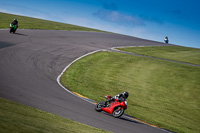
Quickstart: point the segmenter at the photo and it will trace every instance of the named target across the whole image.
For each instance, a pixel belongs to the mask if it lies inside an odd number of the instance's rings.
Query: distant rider
[[[164,40],[166,44],[167,43],[168,45],[168,40],[169,42],[167,35]]]
[[[16,27],[17,29],[18,27],[18,22],[16,18],[15,18],[11,24],[15,25]]]
[[[127,97],[128,99],[129,93],[125,91],[125,92],[119,94],[109,99],[105,102],[105,106],[107,106],[108,101],[110,104],[113,100],[114,102],[116,98],[119,102],[122,102],[123,100],[126,101]]]

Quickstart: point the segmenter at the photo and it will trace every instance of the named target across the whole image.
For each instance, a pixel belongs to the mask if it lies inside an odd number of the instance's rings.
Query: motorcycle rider
[[[116,101],[114,100],[116,99],[121,102],[124,100],[125,102],[129,95],[129,93],[125,91],[125,92],[119,94],[113,97],[112,97],[105,102],[105,106],[107,106],[108,101],[109,103],[109,105],[112,101]]]
[[[15,18],[11,24],[15,25],[16,27],[17,29],[18,27],[18,22],[16,18]]]
[[[167,35],[164,40],[166,44],[167,42],[167,45],[169,41]]]

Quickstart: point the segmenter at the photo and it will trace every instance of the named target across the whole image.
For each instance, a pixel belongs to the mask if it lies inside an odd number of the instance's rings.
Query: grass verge
[[[9,28],[10,23],[15,19],[13,18],[17,18],[19,24],[18,24],[20,29],[40,29],[57,30],[62,30],[79,31],[87,31],[102,32],[106,32],[100,30],[89,28],[79,26],[68,24],[57,22],[50,21],[41,19],[34,18],[23,16],[16,15],[4,13],[0,12],[0,29],[1,29]]]
[[[151,47],[134,47],[118,48],[120,50],[135,53],[150,56],[166,59],[174,60],[189,63],[196,64],[200,65],[200,49],[192,48],[177,46],[155,46]]]
[[[104,132],[106,133],[107,131],[88,126],[71,120],[63,118],[59,116],[52,114],[33,108],[17,103],[1,98],[0,99],[0,132],[3,133],[13,133],[11,132],[20,133],[34,133],[38,132],[49,133],[55,133],[68,132],[73,133],[93,133],[100,132],[98,133]]]
[[[91,99],[98,101],[105,100],[103,96],[107,94],[111,95],[115,95],[124,91],[130,92],[128,108],[126,113],[148,122],[173,131],[194,133],[200,131],[199,122],[200,124],[200,96],[199,98],[200,90],[200,68],[192,66],[159,60],[133,56],[119,53],[105,52],[99,52],[85,57],[71,65],[61,78],[62,84],[71,90],[79,93]]]

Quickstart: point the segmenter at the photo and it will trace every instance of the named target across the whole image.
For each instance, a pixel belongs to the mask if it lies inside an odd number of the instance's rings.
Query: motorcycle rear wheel
[[[95,110],[99,112],[102,111],[103,106],[104,108],[105,102],[100,102],[95,105]]]
[[[115,108],[112,114],[113,114],[114,117],[117,118],[123,115],[124,113],[124,109],[123,108],[119,109],[120,107],[116,108]]]

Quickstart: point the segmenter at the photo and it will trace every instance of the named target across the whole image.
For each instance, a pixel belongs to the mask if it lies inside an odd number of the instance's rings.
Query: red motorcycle
[[[95,110],[99,112],[102,111],[102,110],[111,114],[115,117],[117,118],[123,115],[124,114],[124,110],[127,109],[127,100],[126,102],[123,98],[121,101],[119,101],[116,99],[114,99],[111,103],[106,105],[106,102],[105,101],[97,103],[95,107]],[[112,97],[108,95],[105,96],[106,99],[110,99]]]

